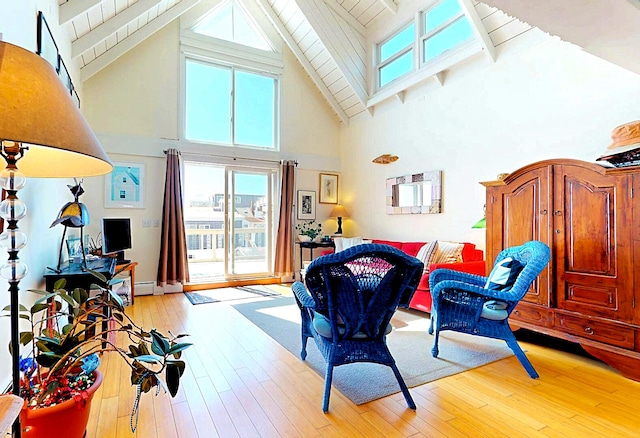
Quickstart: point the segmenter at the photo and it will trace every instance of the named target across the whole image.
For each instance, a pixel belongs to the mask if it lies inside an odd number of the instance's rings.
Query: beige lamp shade
[[[102,175],[110,172],[114,167],[91,129],[52,66],[44,59],[32,52],[5,42],[0,42],[0,141],[13,141],[18,142],[29,148],[19,162],[19,169],[25,176],[40,177],[76,177]]]
[[[337,204],[333,209],[330,215],[330,217],[347,217],[350,215],[349,214],[345,207],[340,204]]]

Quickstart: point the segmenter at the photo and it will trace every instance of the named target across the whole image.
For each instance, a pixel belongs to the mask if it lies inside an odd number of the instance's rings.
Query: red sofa
[[[486,268],[482,250],[476,249],[475,244],[465,242],[462,253],[462,257],[463,261],[459,263],[450,263],[432,264],[425,271],[410,303],[409,307],[418,310],[430,313],[432,305],[432,300],[429,288],[429,273],[438,268],[446,268],[479,275],[486,275]],[[372,243],[385,244],[390,245],[403,251],[412,256],[416,256],[418,252],[426,242],[404,242],[381,240],[374,239]]]

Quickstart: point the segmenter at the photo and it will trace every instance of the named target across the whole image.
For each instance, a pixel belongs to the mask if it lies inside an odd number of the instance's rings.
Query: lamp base
[[[342,229],[342,217],[337,217],[337,220],[338,228],[334,236],[336,235],[341,236],[343,232]]]

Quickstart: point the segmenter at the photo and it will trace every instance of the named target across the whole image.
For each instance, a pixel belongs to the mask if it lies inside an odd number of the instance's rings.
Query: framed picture
[[[51,32],[42,12],[43,11],[39,11],[38,15],[37,38],[37,54],[47,60],[54,68],[58,73],[59,69],[59,60],[58,49]]]
[[[316,191],[307,191],[299,190],[297,193],[297,218],[300,220],[316,220]]]
[[[320,195],[319,202],[326,204],[338,204],[338,174],[328,174],[320,173]]]
[[[73,87],[70,75],[62,59],[63,58],[59,56],[59,70],[58,74],[61,80],[71,95],[73,88]]]
[[[80,107],[80,100],[75,88],[76,87],[74,87],[71,92],[71,95],[73,100],[76,104],[79,109]]]
[[[142,163],[131,163],[113,162],[114,167],[113,171],[105,176],[105,208],[144,208],[144,195],[145,187],[144,183],[145,173],[145,165]]]

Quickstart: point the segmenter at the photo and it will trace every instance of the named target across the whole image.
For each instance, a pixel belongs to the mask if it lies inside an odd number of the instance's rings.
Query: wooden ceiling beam
[[[101,0],[68,0],[68,1],[59,6],[59,25],[61,26],[69,22],[73,19],[87,12],[92,8],[101,4]]]
[[[103,23],[84,35],[72,42],[72,58],[75,59],[105,40],[122,28],[134,21],[154,7],[159,4],[161,0],[139,0],[131,6],[125,9],[121,12]]]
[[[201,0],[183,0],[141,28],[132,35],[126,38],[88,64],[81,68],[81,80],[85,81],[100,71],[121,56],[142,42],[147,38],[183,14],[198,3]]]
[[[392,0],[379,0],[391,13],[396,14],[397,12],[397,4]]]
[[[287,45],[294,54],[323,96],[343,123],[349,125],[349,118],[337,101],[334,96],[324,83],[318,73],[308,60],[292,36],[288,31],[267,0],[255,0],[262,9]]]

